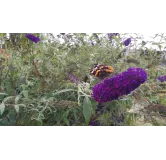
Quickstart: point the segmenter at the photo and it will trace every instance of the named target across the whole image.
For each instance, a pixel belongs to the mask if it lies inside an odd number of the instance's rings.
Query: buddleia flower
[[[115,36],[116,36],[120,33],[108,33],[107,35],[109,40],[111,41],[114,35]]]
[[[76,84],[80,83],[80,82],[79,78],[74,75],[75,74],[70,73],[69,72],[67,76],[68,78],[71,82]]]
[[[33,42],[37,43],[38,42],[40,41],[40,38],[35,36],[34,34],[26,34],[26,37]]]
[[[161,76],[157,78],[160,82],[162,82],[166,81],[166,75],[162,76]]]
[[[131,38],[127,38],[129,39],[127,39],[122,43],[126,46],[128,46],[131,42]]]
[[[98,102],[100,103],[116,100],[121,96],[130,94],[133,91],[146,81],[147,77],[147,75],[145,71],[141,68],[130,68],[126,71],[121,73],[114,76],[113,77],[104,79],[103,81],[95,85],[92,89],[92,98]]]

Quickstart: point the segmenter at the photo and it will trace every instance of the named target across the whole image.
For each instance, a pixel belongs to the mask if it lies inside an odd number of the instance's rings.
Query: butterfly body
[[[96,77],[101,78],[101,79],[107,77],[110,73],[114,72],[114,70],[112,66],[107,66],[103,64],[95,64],[94,66],[90,71],[90,73]]]

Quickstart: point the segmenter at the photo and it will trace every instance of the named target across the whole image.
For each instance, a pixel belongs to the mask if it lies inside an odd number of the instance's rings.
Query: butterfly
[[[100,78],[104,78],[108,76],[109,74],[114,72],[114,70],[112,66],[107,66],[103,64],[94,64],[94,67],[90,70],[90,74],[94,75],[96,77]]]

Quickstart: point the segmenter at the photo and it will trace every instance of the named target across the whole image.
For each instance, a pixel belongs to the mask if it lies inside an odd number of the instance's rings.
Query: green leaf
[[[19,104],[19,108],[20,106],[25,107],[27,106],[24,104]]]
[[[88,124],[90,120],[92,108],[91,107],[91,102],[88,97],[85,97],[83,103],[83,113],[86,123]]]
[[[8,120],[4,118],[5,119],[0,119],[0,126],[10,126],[10,124]]]
[[[17,113],[19,112],[19,105],[14,105],[14,107]]]
[[[38,119],[40,121],[43,119],[45,119],[44,114],[41,112],[39,112]]]
[[[6,96],[9,94],[4,93],[0,93],[0,97],[1,95],[4,96],[2,95]]]
[[[65,89],[58,91],[52,94],[55,95],[66,92],[71,91],[75,91],[72,89]]]
[[[68,118],[69,113],[70,113],[68,109],[62,116],[63,118],[63,120],[69,127],[70,125]]]
[[[4,34],[5,33],[0,33],[0,37],[2,37]]]
[[[65,123],[69,126],[70,126],[69,119],[68,121],[67,117],[63,117],[65,118],[63,119]]]
[[[27,85],[23,84],[21,86],[23,90],[26,90],[27,89]]]
[[[5,109],[5,103],[3,101],[0,105],[0,109],[1,115],[2,115]]]
[[[23,90],[25,91],[22,91],[24,97],[27,98],[28,98],[28,90]]]
[[[11,82],[9,82],[8,79],[5,83],[6,88],[7,90],[7,92],[10,96],[12,87],[11,85]]]
[[[40,81],[38,81],[32,89],[33,91],[37,91],[42,88],[40,87],[42,86]]]
[[[34,59],[35,55],[31,55],[29,61],[30,59],[30,64],[32,64]]]
[[[75,120],[76,122],[78,119],[77,115],[76,110],[73,111]]]
[[[20,98],[20,96],[18,94],[15,99],[15,104],[17,104]]]

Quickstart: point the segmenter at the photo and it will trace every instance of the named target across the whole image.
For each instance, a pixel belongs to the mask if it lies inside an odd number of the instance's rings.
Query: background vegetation
[[[26,34],[18,33],[8,33],[10,34],[0,33],[0,46],[5,52],[0,51],[0,125],[56,125],[80,126],[91,125],[110,126],[117,125],[166,125],[165,112],[166,114],[165,83],[158,82],[156,77],[166,74],[165,65],[165,52],[163,48],[166,38],[164,34],[156,34],[154,39],[159,38],[158,42],[154,41],[145,42],[140,34],[121,34],[114,36],[110,39],[107,34],[93,34],[89,35],[84,33],[74,34],[62,33],[56,36],[50,33],[44,34],[34,34],[42,40],[38,43],[34,43],[26,38]],[[91,90],[93,86],[101,81],[88,73],[95,63],[110,65],[114,68],[115,72],[109,76],[125,71],[130,67],[140,67],[147,71],[148,76],[148,80],[131,94],[120,98],[119,100],[109,102],[103,107],[101,112],[96,113],[96,108],[98,103],[91,98]],[[123,41],[130,37],[133,40],[129,46],[123,45]],[[156,49],[148,48],[148,44],[156,47]],[[76,78],[70,79],[71,74]]]

